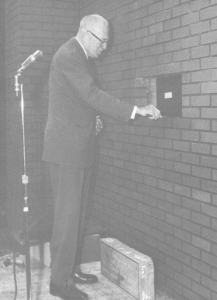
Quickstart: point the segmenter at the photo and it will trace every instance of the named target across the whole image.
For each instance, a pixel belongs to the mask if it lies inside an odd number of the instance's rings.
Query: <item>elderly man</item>
[[[137,107],[119,100],[98,88],[94,83],[90,69],[89,58],[97,58],[106,49],[109,36],[109,24],[104,18],[98,15],[88,15],[81,20],[77,35],[62,45],[53,58],[50,71],[49,86],[49,106],[47,123],[45,131],[43,159],[49,163],[54,199],[54,205],[55,211],[53,232],[51,244],[51,272],[50,293],[63,299],[88,299],[88,295],[76,288],[75,284],[90,284],[98,281],[96,275],[82,273],[80,268],[84,226],[85,222],[85,210],[87,206],[90,177],[94,154],[95,129],[100,130],[101,122],[96,116],[101,113],[120,121],[127,122],[137,114],[155,119],[161,117],[159,110],[152,105]]]

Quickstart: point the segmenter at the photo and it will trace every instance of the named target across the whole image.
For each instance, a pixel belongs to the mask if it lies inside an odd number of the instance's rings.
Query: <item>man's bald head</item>
[[[96,14],[92,14],[94,15],[89,15],[82,18],[80,22],[80,26],[77,34],[76,37],[78,40],[82,45],[86,51],[88,56],[93,58],[97,58],[102,52],[104,50],[107,48],[107,44],[109,37],[109,24],[107,20],[101,16]]]
[[[79,32],[85,32],[87,30],[94,30],[94,29],[99,27],[104,26],[108,27],[108,21],[101,16],[96,14],[94,14],[92,15],[85,16],[81,19],[80,23]]]

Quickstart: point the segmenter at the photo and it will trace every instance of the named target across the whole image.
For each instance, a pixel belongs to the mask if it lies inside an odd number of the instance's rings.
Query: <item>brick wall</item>
[[[164,118],[155,122],[143,117],[130,124],[121,124],[105,118],[105,128],[100,139],[100,144],[97,183],[95,190],[93,216],[112,233],[125,242],[152,257],[155,265],[156,284],[169,291],[175,300],[194,300],[217,299],[217,156],[217,118],[217,75],[216,71],[217,61],[217,0],[199,0],[195,1],[181,0],[149,0],[145,1],[139,0],[114,1],[108,0],[87,0],[81,2],[81,16],[91,13],[99,13],[108,19],[111,23],[113,39],[105,59],[99,63],[98,70],[102,88],[126,101],[139,104],[147,103],[146,79],[165,74],[182,73],[182,118]]]
[[[23,61],[30,55],[37,50],[43,51],[43,57],[38,58],[36,64],[33,64],[23,71],[19,79],[19,83],[23,85],[25,107],[24,108],[25,141],[26,145],[26,173],[29,179],[27,187],[28,204],[30,208],[30,215],[37,219],[51,204],[51,200],[50,179],[48,173],[47,166],[42,160],[43,141],[44,129],[47,116],[48,98],[48,88],[47,86],[51,59],[59,46],[76,32],[78,19],[78,9],[77,0],[38,0],[34,1],[24,0],[5,0],[6,12],[6,18],[5,22],[6,32],[6,73],[7,83],[6,87],[7,95],[7,164],[8,214],[9,224],[12,226],[14,218],[17,222],[16,229],[23,227],[23,217],[22,208],[24,204],[24,186],[22,183],[22,176],[24,173],[23,155],[22,122],[22,116],[20,106],[21,97],[15,95],[14,78]]]

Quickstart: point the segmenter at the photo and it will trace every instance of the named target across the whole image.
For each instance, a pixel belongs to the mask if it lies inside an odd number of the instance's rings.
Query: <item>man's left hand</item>
[[[98,135],[98,134],[101,130],[103,128],[103,124],[99,116],[96,116],[96,121],[95,134]]]

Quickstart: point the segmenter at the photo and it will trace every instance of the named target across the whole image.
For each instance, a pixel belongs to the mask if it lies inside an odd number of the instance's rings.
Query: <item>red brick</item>
[[[190,6],[192,11],[199,11],[203,8],[208,7],[210,4],[209,0],[197,0],[195,1],[191,1]]]
[[[201,300],[201,299],[200,295],[196,294],[190,290],[184,287],[183,290],[183,296],[187,298],[185,299],[192,300]]]
[[[202,276],[202,283],[205,287],[206,286],[208,291],[212,291],[217,292],[217,288],[216,281],[212,279],[211,278],[206,276]]]
[[[183,243],[183,250],[186,254],[191,255],[191,256],[196,258],[199,259],[200,257],[201,250],[194,246],[188,243]]]
[[[163,3],[161,2],[157,3],[155,3],[149,6],[149,14],[152,14],[163,10]]]
[[[183,49],[186,48],[188,48],[193,49],[191,48],[199,46],[200,42],[199,36],[188,36],[190,37],[182,38],[181,45]],[[193,56],[192,58],[194,58]],[[197,58],[196,56],[195,58]]]
[[[212,254],[206,252],[202,252],[202,255],[201,260],[205,263],[213,267],[217,267],[217,264],[216,255],[212,255]]]
[[[202,108],[201,111],[201,117],[203,118],[210,119],[214,118],[214,119],[216,118],[217,108]]]
[[[207,33],[203,33],[201,36],[201,44],[206,44],[215,43],[216,41],[216,31],[211,31]]]
[[[166,9],[168,10],[163,10],[159,12],[156,14],[155,13],[155,18],[157,23],[165,20],[171,19],[171,9]]]
[[[189,131],[183,130],[182,133],[182,139],[184,140],[195,141],[199,141],[199,132],[195,131]]]
[[[166,74],[175,73],[179,73],[181,70],[181,65],[178,61],[178,63],[173,62],[168,64],[164,67],[164,70]]]
[[[216,215],[217,209],[217,208],[211,205],[205,204],[203,204],[202,207],[201,212],[205,214],[206,215],[214,217]],[[217,242],[217,233],[214,231],[208,229],[205,229],[202,231],[206,233],[203,234],[204,238],[207,233],[207,239],[209,239],[215,242]]]
[[[200,110],[197,108],[183,108],[182,110],[183,114],[182,112],[183,117],[194,118],[199,118],[200,114]]]
[[[200,16],[202,20],[207,19],[211,19],[215,17],[216,17],[217,11],[217,6],[210,6],[210,7],[203,9],[200,11]]]
[[[181,19],[178,17],[176,18],[174,18],[170,20],[165,21],[164,24],[164,29],[165,31],[170,30],[175,28],[179,28],[181,23]]]
[[[203,57],[205,57],[209,56],[209,46],[205,45],[207,46],[200,46],[192,48],[191,49],[191,55],[192,59]],[[204,79],[205,81],[205,78]]]
[[[202,132],[201,135],[201,142],[212,143],[216,143],[217,141],[217,133],[213,132],[215,133],[209,132]]]
[[[182,26],[188,25],[194,23],[198,22],[199,20],[199,12],[189,12],[189,13],[182,16],[181,21]]]
[[[188,165],[183,163],[179,163],[177,162],[174,166],[174,171],[181,173],[188,174],[192,173],[191,172],[191,168],[190,164]]]
[[[164,2],[164,7],[165,9],[170,8],[171,8],[178,5],[179,4],[179,0],[168,0]]]
[[[199,294],[201,296],[206,298],[207,299],[211,299],[211,293],[210,289],[205,288],[203,285],[199,284],[193,283],[192,288],[192,290]]]
[[[184,72],[188,71],[192,71],[199,70],[200,68],[200,64],[199,60],[195,59],[196,60],[185,61],[187,62],[182,62],[181,66],[181,70]],[[197,93],[197,88],[194,92],[194,94]],[[198,93],[199,91],[199,86],[198,88]],[[195,87],[196,89],[196,86]]]
[[[211,128],[210,121],[208,120],[200,120],[202,119],[195,120],[195,119],[191,121],[191,129],[202,130],[210,130]],[[205,145],[205,149],[207,146],[209,145]]]
[[[192,236],[192,244],[199,248],[203,249],[205,251],[210,252],[211,248],[211,242],[208,241],[197,236]]]
[[[190,34],[189,27],[187,26],[185,27],[183,27],[173,30],[173,39],[177,39],[181,38],[181,39],[185,37],[188,37]]]
[[[182,50],[178,51],[173,54],[173,61],[182,61],[189,60],[190,56],[190,50],[188,49],[184,50]]]
[[[212,179],[211,173],[211,169],[207,168],[205,168],[197,166],[193,166],[192,169],[192,175],[195,176],[200,177],[198,178]]]
[[[211,225],[211,218],[204,215],[205,214],[201,214],[194,212],[192,212],[192,221],[197,223],[202,226],[210,227]]]
[[[197,201],[193,200],[190,198],[184,198],[183,201],[183,207],[186,207],[192,210],[192,211],[199,212],[200,212],[201,208],[200,207],[200,203]]]
[[[181,185],[177,184],[174,184],[174,192],[179,195],[185,196],[186,197],[190,197],[191,191],[192,190],[188,187]]]
[[[189,13],[190,12],[190,8],[189,3],[184,3],[186,4],[183,4],[173,8],[172,11],[172,16],[175,17],[185,14]]]
[[[152,25],[149,26],[149,33],[150,35],[158,33],[163,31],[163,23],[162,22]]]
[[[210,22],[208,21],[200,21],[202,22],[198,22],[194,24],[192,24],[190,28],[191,32],[192,35],[204,33],[202,32],[208,32],[210,29]]]

